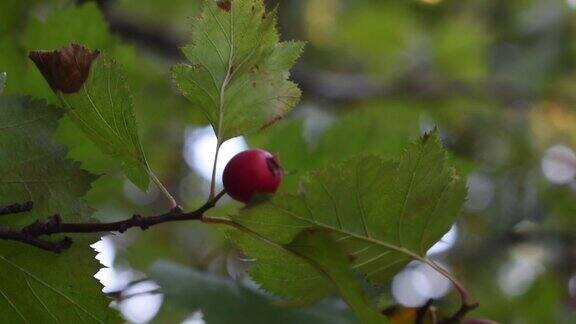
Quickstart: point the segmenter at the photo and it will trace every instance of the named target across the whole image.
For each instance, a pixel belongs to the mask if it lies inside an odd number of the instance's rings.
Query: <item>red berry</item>
[[[274,193],[278,188],[282,180],[283,174],[283,170],[277,157],[266,151],[258,149],[253,149],[239,153],[230,160],[226,166],[223,175],[223,185],[228,195],[235,199],[243,202],[247,202],[251,200],[256,193]]]

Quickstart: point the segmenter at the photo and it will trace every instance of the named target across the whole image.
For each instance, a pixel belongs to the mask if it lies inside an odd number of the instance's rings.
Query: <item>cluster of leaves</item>
[[[229,218],[207,218],[206,221],[224,224],[232,241],[247,255],[256,259],[250,274],[262,289],[283,297],[285,303],[296,305],[310,304],[334,292],[342,296],[363,323],[387,322],[362,286],[357,275],[374,284],[385,284],[396,271],[412,260],[418,260],[440,270],[425,253],[452,226],[466,194],[463,180],[456,174],[436,131],[409,145],[396,162],[367,154],[315,169],[302,177],[298,192],[284,192],[268,200],[243,208]],[[0,99],[0,146],[5,155],[0,163],[0,205],[26,201],[34,201],[34,209],[24,214],[12,215],[2,219],[2,226],[21,226],[57,213],[67,222],[90,222],[91,211],[83,200],[96,177],[67,158],[68,149],[54,139],[57,124],[64,116],[83,138],[117,164],[134,184],[145,191],[153,180],[167,196],[171,197],[151,171],[139,139],[132,99],[121,67],[105,51],[88,59],[89,74],[77,79],[73,92],[58,86],[63,79],[83,74],[75,55],[88,50],[70,44],[60,51],[38,53],[32,57],[58,97],[59,107],[18,95],[3,95]],[[202,13],[194,23],[193,43],[182,50],[190,62],[173,67],[173,77],[181,92],[197,109],[201,109],[213,128],[218,140],[218,148],[228,139],[262,130],[283,118],[300,100],[300,90],[289,79],[289,70],[302,51],[303,43],[280,42],[276,27],[275,12],[267,13],[261,0],[235,0],[231,1],[205,1]],[[8,319],[30,321],[70,321],[89,317],[98,322],[113,322],[117,320],[91,276],[98,267],[87,247],[96,237],[83,235],[72,250],[56,256],[13,243],[2,244],[0,259],[6,263],[1,274],[2,281],[13,283],[1,291],[3,298],[1,309]],[[249,290],[175,269],[163,269],[151,272],[168,294],[182,287],[174,284],[184,276],[189,283],[212,280],[209,291],[226,300],[239,292],[262,307],[258,315],[331,322],[325,315],[270,308],[268,299]],[[55,67],[70,66],[70,75],[53,75]],[[210,310],[211,305],[196,295],[198,306]],[[207,311],[206,316],[218,319],[218,313]],[[0,75],[0,89],[5,81],[5,75]]]
[[[313,302],[335,290],[344,298],[364,322],[382,322],[383,318],[372,305],[356,280],[354,272],[360,273],[375,283],[384,283],[399,269],[412,260],[432,262],[425,259],[426,252],[452,225],[466,195],[464,183],[449,164],[446,154],[435,131],[409,147],[397,163],[385,161],[375,156],[358,156],[340,164],[320,169],[305,176],[298,194],[279,194],[267,201],[246,207],[227,221],[237,228],[229,234],[244,253],[256,259],[251,274],[263,289],[284,297],[292,304],[305,304]],[[175,79],[184,95],[205,112],[214,129],[220,143],[234,136],[247,134],[280,118],[296,103],[298,92],[293,84],[286,79],[285,69],[291,66],[301,49],[298,43],[279,43],[274,27],[274,17],[265,13],[261,1],[234,1],[230,9],[224,2],[207,4],[194,29],[193,45],[184,48],[184,52],[193,65],[177,66],[174,70]]]
[[[0,140],[3,156],[0,166],[0,206],[17,202],[34,201],[34,209],[28,213],[3,216],[2,225],[23,225],[56,213],[67,221],[90,221],[90,211],[82,199],[90,187],[93,176],[79,168],[78,164],[66,159],[66,149],[51,138],[62,113],[55,107],[40,101],[21,96],[1,96],[0,100],[1,132]],[[48,320],[60,322],[75,321],[88,318],[101,322],[113,321],[118,316],[107,309],[109,301],[101,294],[100,285],[90,276],[100,267],[90,252],[89,245],[99,239],[94,235],[75,238],[75,248],[65,254],[53,255],[33,247],[13,242],[4,241],[0,248],[0,259],[3,264],[0,277],[2,282],[2,311],[4,319],[11,322],[40,322]]]
[[[64,118],[72,120],[76,128],[75,134],[94,145],[120,165],[128,177],[144,190],[148,188],[150,170],[146,162],[138,137],[131,96],[123,73],[117,63],[102,54],[91,67],[89,77],[77,93],[64,93],[57,88],[53,88],[62,101],[60,107],[22,95],[5,94],[0,97],[0,114],[2,122],[0,126],[2,159],[0,169],[0,206],[20,202],[32,201],[34,205],[31,211],[2,217],[2,226],[23,226],[56,213],[66,222],[92,222],[92,209],[86,205],[84,198],[97,176],[81,169],[79,163],[68,159],[69,149],[54,138],[59,122]],[[4,242],[1,248],[0,257],[4,263],[2,274],[2,308],[5,319],[14,322],[41,322],[45,321],[68,322],[88,319],[95,322],[115,322],[120,320],[118,314],[109,307],[110,300],[102,294],[100,285],[92,276],[100,267],[89,246],[100,238],[97,234],[74,235],[74,247],[65,253],[54,255],[23,244]],[[4,89],[6,82],[12,87],[22,89],[27,87],[18,84],[18,73],[1,73],[0,94]],[[61,62],[72,66],[71,73],[60,77],[69,78],[74,75],[75,62]],[[98,14],[95,7],[81,9]],[[50,38],[52,42],[57,43],[66,41]],[[16,44],[6,48],[15,51]],[[79,41],[86,41],[86,37],[79,37]],[[28,91],[37,95],[41,92]],[[51,96],[41,95],[51,100]],[[30,41],[38,46],[38,42]]]

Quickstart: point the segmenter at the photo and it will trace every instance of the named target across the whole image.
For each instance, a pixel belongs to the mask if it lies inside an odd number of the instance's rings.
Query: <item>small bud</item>
[[[79,91],[87,79],[90,71],[91,64],[99,56],[99,51],[93,51],[76,44],[71,44],[58,51],[33,51],[29,53],[29,58],[33,61],[55,93],[59,91],[66,93],[75,93]]]

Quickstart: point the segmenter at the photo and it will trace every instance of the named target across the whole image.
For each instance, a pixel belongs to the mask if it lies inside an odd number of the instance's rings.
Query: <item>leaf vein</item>
[[[53,318],[56,323],[59,323],[58,319],[53,314],[46,305],[39,297],[35,291],[30,283],[28,278],[26,277],[24,278],[29,289],[35,298],[43,307],[50,316],[51,317]]]
[[[20,271],[49,289],[61,296],[70,303],[78,308],[98,322],[104,324],[104,322],[99,319],[94,315],[87,310],[81,305],[76,302],[65,294],[50,285],[35,275],[29,272],[25,269],[12,262],[3,256],[0,255],[0,259],[2,260],[14,268]]]

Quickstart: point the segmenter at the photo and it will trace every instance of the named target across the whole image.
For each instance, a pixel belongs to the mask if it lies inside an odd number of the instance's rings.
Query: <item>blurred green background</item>
[[[391,159],[398,157],[405,144],[437,126],[460,171],[468,179],[469,197],[458,223],[428,254],[454,271],[481,306],[472,314],[504,323],[576,323],[576,32],[576,0],[267,0],[269,7],[279,6],[279,28],[284,39],[307,40],[307,48],[291,75],[303,91],[303,101],[285,121],[261,134],[233,140],[224,145],[220,169],[231,156],[249,146],[278,151],[288,174],[282,190],[297,190],[297,177],[307,170],[364,151],[374,152]],[[23,93],[55,102],[55,97],[26,56],[30,49],[58,49],[71,41],[106,51],[123,64],[129,78],[144,149],[153,168],[186,208],[193,208],[206,199],[215,140],[200,110],[179,95],[170,79],[169,66],[184,59],[177,48],[189,41],[191,21],[200,8],[200,0],[107,0],[97,1],[43,0],[0,0],[0,71],[8,72],[6,93]],[[198,323],[202,316],[233,308],[241,313],[258,312],[259,302],[245,303],[248,297],[237,293],[238,282],[253,288],[245,272],[250,263],[226,242],[223,232],[198,224],[164,224],[144,233],[134,230],[120,236],[109,236],[97,244],[98,256],[106,267],[97,276],[128,322]],[[116,168],[82,138],[71,123],[63,119],[57,137],[71,148],[70,157],[81,161],[84,168],[102,175],[87,197],[99,220],[123,219],[134,212],[153,214],[166,208],[157,191],[143,193],[124,179]],[[454,308],[458,301],[448,282],[420,264],[412,263],[386,287],[377,287],[384,295],[382,305],[400,304],[416,307],[433,298],[439,307]],[[306,311],[326,322],[352,322],[342,302],[331,299]],[[227,286],[217,294],[206,292],[203,298],[169,292],[175,280],[185,281],[191,291]],[[240,205],[228,200],[212,214],[232,213]],[[162,295],[150,276],[162,286]]]

